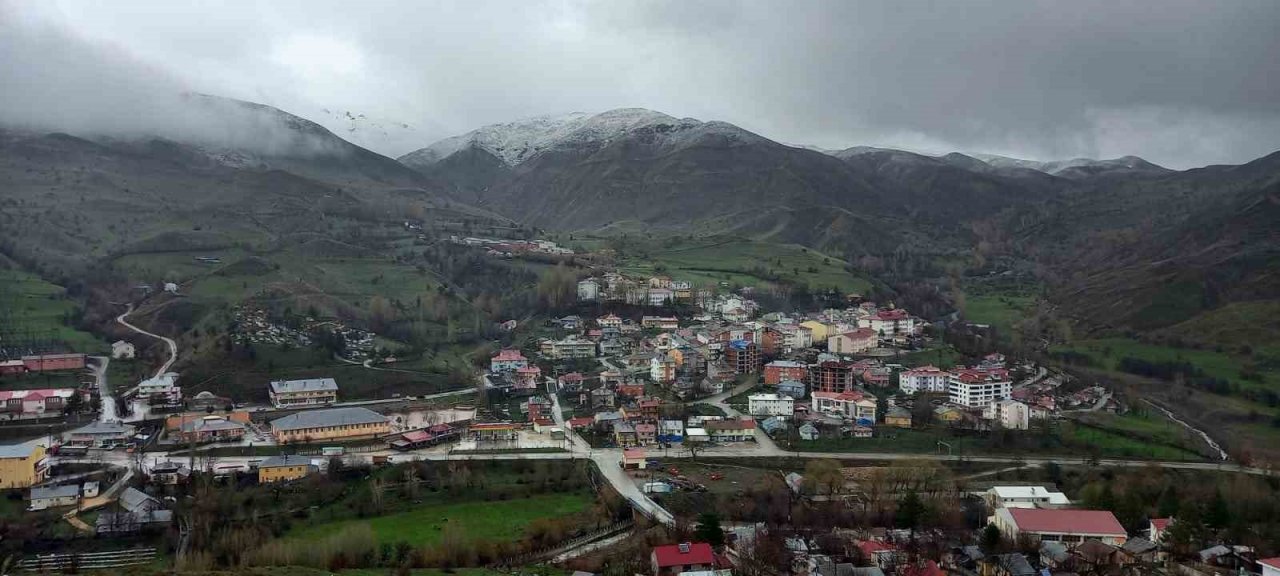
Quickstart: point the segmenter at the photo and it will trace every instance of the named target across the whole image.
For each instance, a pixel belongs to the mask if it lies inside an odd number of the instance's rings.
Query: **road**
[[[95,362],[90,368],[95,377],[95,383],[101,403],[101,410],[99,416],[99,422],[115,422],[120,420],[116,398],[111,394],[107,380],[107,369],[111,358],[104,356],[91,357]]]
[[[136,332],[165,342],[169,350],[169,357],[156,372],[155,377],[158,377],[169,371],[172,366],[176,361],[177,357],[177,347],[176,342],[172,339],[146,331],[128,322],[126,318],[133,310],[133,305],[129,304],[126,312],[117,317],[116,322]]]
[[[709,397],[699,401],[701,403],[706,403],[719,408],[725,412],[728,417],[732,418],[736,417],[741,418],[742,414],[727,403],[727,399],[750,389],[755,386],[756,382],[746,382],[727,391]],[[754,431],[755,440],[758,447],[758,456],[785,456],[787,452],[779,448],[769,436],[758,425]]]

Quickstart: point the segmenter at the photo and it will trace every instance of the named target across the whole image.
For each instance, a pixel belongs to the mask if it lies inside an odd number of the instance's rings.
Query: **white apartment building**
[[[1011,399],[1005,399],[988,404],[985,410],[985,418],[999,424],[1002,428],[1014,430],[1028,430],[1029,426],[1031,409],[1027,404]]]
[[[906,371],[900,374],[899,386],[903,392],[908,394],[925,393],[947,393],[949,384],[949,373],[938,368],[930,365]]]
[[[812,393],[812,408],[813,412],[841,417],[847,420],[868,419],[874,421],[876,417],[876,403],[875,398],[856,391],[850,392],[832,392],[818,391]]]
[[[948,387],[949,402],[968,408],[983,408],[992,403],[1009,397],[1011,393],[1012,383],[1009,378],[1007,370],[999,369],[986,370],[982,369],[956,369],[949,374]]]
[[[749,413],[753,416],[763,417],[774,416],[791,417],[794,413],[794,399],[788,396],[771,393],[749,395]]]

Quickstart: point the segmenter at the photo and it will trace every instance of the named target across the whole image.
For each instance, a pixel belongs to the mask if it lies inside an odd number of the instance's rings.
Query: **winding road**
[[[155,377],[159,377],[170,370],[177,358],[177,344],[173,339],[152,333],[142,329],[128,322],[126,318],[131,314],[134,309],[133,305],[129,304],[126,312],[116,318],[116,322],[140,334],[164,341],[169,349],[169,357],[165,363],[157,370]]]

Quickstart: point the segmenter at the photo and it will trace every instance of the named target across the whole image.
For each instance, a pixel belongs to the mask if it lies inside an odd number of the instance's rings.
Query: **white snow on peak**
[[[464,134],[447,138],[404,156],[401,160],[411,164],[431,164],[469,147],[475,147],[485,150],[512,167],[545,150],[571,148],[593,145],[602,146],[618,138],[642,129],[663,127],[666,134],[678,133],[698,126],[712,126],[690,118],[678,119],[655,111],[639,108],[623,108],[592,115],[577,113],[555,116],[542,116],[511,122],[489,125]]]

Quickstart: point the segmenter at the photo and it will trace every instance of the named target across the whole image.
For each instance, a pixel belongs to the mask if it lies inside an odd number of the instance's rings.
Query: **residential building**
[[[675,330],[679,328],[679,321],[677,317],[643,316],[641,320],[641,328],[654,328],[662,330]]]
[[[984,559],[981,568],[980,576],[1037,576],[1041,573],[1035,569],[1024,555],[1019,553],[1010,553],[990,556]]]
[[[654,444],[657,440],[657,425],[650,423],[640,423],[634,425],[637,443],[642,446]]]
[[[1272,558],[1261,559],[1257,561],[1261,569],[1261,576],[1280,576],[1280,557],[1274,557]]]
[[[175,435],[181,443],[202,443],[236,441],[241,439],[246,434],[246,424],[218,415],[208,415],[204,416],[181,420]],[[240,412],[245,416],[247,417],[247,413]]]
[[[17,444],[0,446],[0,489],[24,488],[43,482],[47,479],[50,467],[44,446],[38,445]]]
[[[749,407],[749,414],[757,417],[774,416],[791,417],[794,413],[794,405],[795,399],[788,396],[770,393],[748,395]]]
[[[778,394],[788,396],[796,400],[803,399],[806,393],[806,386],[803,381],[791,380],[784,380],[778,383],[777,388]]]
[[[161,485],[176,485],[184,481],[189,478],[191,471],[188,467],[178,462],[172,461],[158,462],[150,468],[149,475],[152,482]]]
[[[158,529],[168,526],[172,521],[173,516],[172,511],[166,510],[160,501],[130,486],[123,491],[117,501],[124,510],[123,512],[106,512],[100,513],[95,523],[95,529],[98,535],[135,533],[147,529]]]
[[[764,365],[764,383],[767,385],[776,385],[783,381],[789,380],[796,381],[802,381],[806,379],[808,370],[806,365],[799,362],[787,360],[775,360]]]
[[[865,328],[853,330],[833,335],[827,340],[827,349],[830,353],[847,355],[864,353],[875,348],[878,343],[878,334],[873,330]]]
[[[664,306],[674,300],[674,292],[667,288],[649,288],[646,302],[651,306]]]
[[[646,469],[647,465],[646,451],[642,448],[632,448],[623,450],[623,457],[620,463],[621,467],[625,470],[642,470]]]
[[[540,344],[540,352],[544,357],[555,360],[564,359],[587,359],[596,357],[596,344],[590,340],[575,335],[571,335],[561,340],[543,340]]]
[[[4,414],[10,417],[36,417],[47,414],[60,414],[73,396],[79,393],[75,389],[69,388],[18,390],[0,391],[0,414]]]
[[[278,408],[324,405],[335,403],[338,399],[338,386],[333,378],[308,379],[270,382],[269,397],[274,406]]]
[[[1153,518],[1149,520],[1148,538],[1151,542],[1160,543],[1174,519],[1170,517],[1168,518]]]
[[[825,344],[830,336],[834,331],[834,327],[815,320],[807,320],[800,323],[799,326],[806,328],[810,331],[811,337],[811,345]]]
[[[682,573],[691,572],[710,571],[715,567],[716,561],[714,552],[710,544],[698,542],[690,543],[686,542],[677,544],[654,547],[651,553],[651,567],[653,576],[676,576]]]
[[[814,392],[834,392],[839,393],[854,390],[854,368],[852,363],[838,360],[821,360],[810,368],[809,374],[810,378],[810,389]]]
[[[914,318],[904,309],[893,309],[889,310],[881,310],[859,320],[859,325],[870,330],[878,336],[888,339],[895,339],[912,335],[915,330]]]
[[[868,420],[872,422],[876,421],[876,402],[875,398],[857,391],[845,392],[828,392],[816,391],[812,393],[812,409],[815,414],[824,414],[836,416],[846,420]]]
[[[138,398],[146,399],[153,404],[158,403],[167,405],[180,404],[182,397],[181,388],[176,385],[179,374],[175,372],[167,372],[144,380],[139,383],[136,389],[136,394]]]
[[[364,407],[345,407],[328,409],[304,411],[270,421],[272,433],[278,443],[312,442],[372,438],[390,433],[389,421],[386,417]]]
[[[593,277],[579,281],[577,284],[577,299],[580,301],[595,301],[599,299],[600,293],[600,285]]]
[[[297,455],[282,455],[268,458],[260,463],[258,469],[258,481],[263,484],[268,483],[289,481],[303,478],[317,471],[318,467],[314,465],[309,457]]]
[[[1015,508],[999,508],[995,510],[994,523],[1006,539],[1016,541],[1025,536],[1037,541],[1059,541],[1071,547],[1088,540],[1098,540],[1114,546],[1122,546],[1128,538],[1124,528],[1110,511],[1098,510]]]
[[[729,343],[725,350],[725,359],[734,374],[754,373],[760,371],[762,360],[760,347],[753,342],[742,340],[734,340]]]
[[[107,422],[95,421],[79,428],[74,429],[66,433],[67,440],[65,444],[93,448],[112,448],[126,445],[133,441],[136,430],[134,426],[112,421]]]
[[[676,360],[666,353],[655,353],[650,361],[650,378],[653,382],[663,384],[669,383],[675,380],[676,376],[677,363]]]
[[[638,439],[635,426],[628,422],[624,421],[618,421],[613,424],[613,433],[615,444],[622,447],[634,446],[638,444]]]
[[[623,322],[621,318],[613,314],[608,314],[598,318],[597,323],[600,328],[622,328]]]
[[[136,354],[136,347],[132,343],[122,340],[120,340],[113,343],[112,346],[111,358],[119,360],[130,360],[135,358]]]
[[[985,418],[1005,429],[1016,430],[1025,430],[1029,429],[1031,409],[1028,405],[1013,399],[1005,399],[988,404],[985,410]]]
[[[952,406],[947,406],[939,406],[934,409],[934,418],[945,424],[954,424],[960,422],[964,419],[964,413],[960,410]]]
[[[986,491],[982,496],[990,508],[1060,508],[1070,506],[1071,502],[1065,494],[1047,489],[1041,486],[994,486]]]
[[[520,368],[515,371],[514,390],[524,392],[537,391],[542,381],[542,373],[540,367],[533,365]]]
[[[888,408],[886,412],[884,422],[886,426],[902,428],[911,428],[913,419],[912,413],[908,410],[901,407],[896,406]]]
[[[527,358],[523,356],[519,350],[513,349],[504,349],[491,358],[490,369],[491,373],[513,372],[518,369],[529,366]]]
[[[742,419],[730,419],[705,422],[704,427],[710,439],[714,441],[727,442],[740,442],[754,439],[756,423],[753,419],[744,418]]]
[[[820,434],[817,428],[812,423],[806,423],[799,427],[798,431],[799,435],[802,440],[815,440],[819,438]]]
[[[1012,389],[1012,383],[1008,376],[1008,371],[1001,369],[983,369],[961,368],[950,372],[948,380],[948,392],[950,402],[966,408],[984,408],[990,403],[1009,397]]]
[[[28,510],[35,511],[51,508],[76,505],[79,500],[80,494],[80,486],[76,484],[47,487],[34,487],[30,489]]]
[[[902,372],[899,376],[899,387],[905,394],[928,393],[944,393],[948,392],[949,373],[931,365],[927,365]]]

